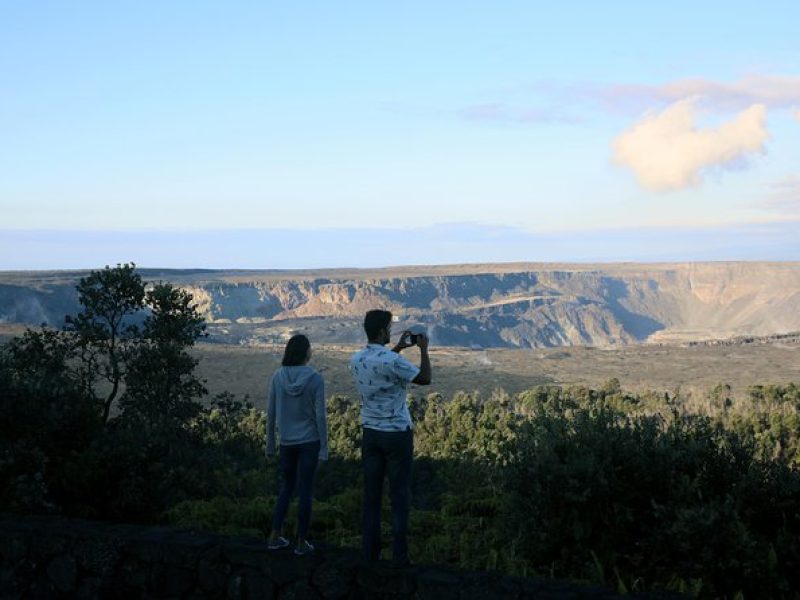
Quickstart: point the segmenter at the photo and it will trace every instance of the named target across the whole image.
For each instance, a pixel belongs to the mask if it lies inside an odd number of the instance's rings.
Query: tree
[[[172,425],[178,422],[186,422],[197,414],[200,406],[196,399],[206,395],[207,391],[200,379],[193,374],[198,361],[186,351],[205,333],[205,324],[195,305],[191,294],[168,283],[159,283],[146,293],[145,304],[151,312],[146,318],[141,329],[141,335],[127,355],[125,380],[126,390],[120,400],[120,407],[124,417],[151,424],[159,422]]]
[[[185,419],[195,414],[199,406],[193,399],[207,394],[202,382],[192,374],[197,362],[186,350],[205,333],[203,317],[198,313],[191,294],[168,283],[158,283],[149,288],[135,269],[135,264],[129,263],[94,271],[80,281],[77,288],[82,309],[78,315],[67,318],[66,335],[70,336],[78,362],[76,376],[89,394],[102,406],[102,423],[108,423],[114,402],[118,400],[121,411],[131,417],[152,422],[167,417]]]
[[[141,320],[145,297],[145,286],[140,275],[136,273],[134,262],[113,268],[106,266],[102,271],[93,271],[79,282],[77,289],[82,310],[77,316],[66,318],[67,330],[73,334],[77,353],[80,360],[78,371],[82,383],[86,390],[102,404],[102,423],[108,422],[112,406],[119,393],[121,384],[125,377],[129,350],[140,335],[140,329],[136,320]],[[101,387],[100,382],[106,383],[105,387]]]
[[[205,323],[189,293],[168,283],[146,284],[131,263],[92,272],[77,285],[81,307],[79,314],[67,318],[64,330],[29,331],[0,348],[0,458],[0,507],[23,511],[56,510],[83,516],[152,519],[176,501],[202,494],[207,487],[219,485],[208,478],[209,468],[233,473],[227,451],[220,453],[206,435],[209,412],[197,400],[207,394],[203,381],[193,373],[198,362],[189,352],[192,345],[205,334]],[[221,418],[232,410],[237,424],[240,417],[232,397],[220,404]],[[247,414],[249,430],[260,422],[251,411]],[[249,433],[233,446],[249,448]],[[224,441],[236,436],[229,432],[223,436]],[[262,462],[263,452],[253,454]]]
[[[99,404],[86,391],[76,374],[68,365],[76,359],[71,338],[56,330],[29,330],[0,347],[0,454],[0,506],[17,510],[30,511],[47,510],[53,507],[60,485],[56,475],[73,452],[86,448],[101,429]]]

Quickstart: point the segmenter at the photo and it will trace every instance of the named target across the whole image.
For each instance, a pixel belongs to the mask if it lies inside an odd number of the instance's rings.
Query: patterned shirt
[[[387,349],[383,345],[371,343],[352,357],[350,365],[362,401],[361,414],[363,427],[383,431],[404,431],[413,427],[407,403],[407,385],[419,374],[419,368],[397,353]]]

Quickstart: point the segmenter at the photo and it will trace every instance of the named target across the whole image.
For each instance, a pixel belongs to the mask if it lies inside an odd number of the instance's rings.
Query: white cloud
[[[716,127],[700,128],[696,126],[695,99],[684,99],[674,103],[661,112],[651,112],[615,139],[613,145],[615,162],[633,169],[643,186],[655,190],[679,189],[700,183],[703,170],[712,167],[728,167],[752,154],[764,152],[764,143],[768,136],[765,124],[766,108],[763,104],[753,104],[728,121]]]
[[[800,109],[794,111],[793,115],[798,122],[800,122]]]

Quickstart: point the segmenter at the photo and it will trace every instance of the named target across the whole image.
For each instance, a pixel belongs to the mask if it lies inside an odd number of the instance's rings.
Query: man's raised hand
[[[392,350],[395,352],[399,352],[404,349],[412,346],[415,344],[410,343],[411,332],[408,329],[402,332],[399,340]]]

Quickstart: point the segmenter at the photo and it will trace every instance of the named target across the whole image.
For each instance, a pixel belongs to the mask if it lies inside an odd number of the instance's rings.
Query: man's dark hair
[[[296,334],[289,339],[287,343],[282,361],[282,366],[296,366],[303,365],[306,360],[310,346],[310,342],[306,336],[302,334]]]
[[[364,329],[369,340],[376,339],[381,330],[387,327],[392,322],[392,314],[390,311],[375,309],[367,312],[364,321]]]

